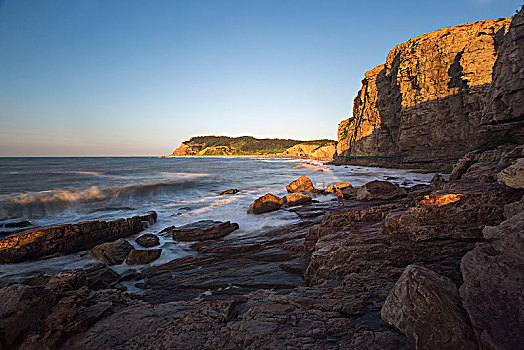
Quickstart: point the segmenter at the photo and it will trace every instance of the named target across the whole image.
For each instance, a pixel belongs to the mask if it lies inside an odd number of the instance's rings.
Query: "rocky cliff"
[[[353,117],[341,122],[339,126],[336,162],[369,165],[411,167],[422,167],[444,170],[451,170],[452,165],[467,152],[494,138],[511,138],[507,131],[515,128],[515,124],[508,125],[522,120],[522,63],[517,57],[522,34],[521,23],[514,22],[509,33],[511,19],[497,19],[464,24],[439,30],[419,36],[397,46],[389,52],[385,63],[367,72],[362,83],[362,87],[354,101]],[[514,108],[509,110],[506,105],[516,101]]]
[[[180,147],[174,150],[170,157],[205,156],[257,156],[278,157],[305,158],[321,160],[333,160],[333,156],[336,150],[335,141],[326,140],[303,141],[284,139],[257,139],[249,136],[239,137],[211,136],[203,136],[201,137],[194,137],[189,140],[182,143]]]

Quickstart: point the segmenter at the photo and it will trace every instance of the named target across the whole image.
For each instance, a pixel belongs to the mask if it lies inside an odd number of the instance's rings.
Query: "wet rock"
[[[524,189],[524,158],[520,158],[511,165],[505,169],[501,171],[498,175],[498,182],[512,188],[520,189]]]
[[[350,182],[339,182],[339,183],[332,185],[328,186],[328,188],[323,192],[328,193],[333,193],[335,192],[335,188],[337,188],[341,190],[348,188],[352,188],[353,187]]]
[[[153,212],[147,215],[112,221],[87,221],[76,224],[42,227],[20,230],[6,237],[0,237],[0,263],[7,263],[20,262],[28,260],[34,260],[45,256],[58,253],[67,254],[89,249],[99,244],[135,234],[141,231],[150,224],[156,222],[157,214]]]
[[[120,275],[112,269],[108,268],[104,265],[100,265],[90,269],[86,270],[88,287],[93,290],[105,289],[108,288],[118,281],[120,280]]]
[[[524,291],[522,287],[524,279],[524,271],[522,261],[522,253],[524,249],[524,230],[520,229],[505,231],[507,227],[501,227],[502,234],[498,235],[500,238],[492,242],[481,243],[463,257],[461,266],[464,282],[460,289],[460,294],[463,300],[463,304],[473,325],[475,331],[479,338],[483,348],[490,349],[520,349],[524,341],[524,322],[522,322],[522,302],[524,298]],[[522,227],[524,216],[521,214],[509,219],[514,227]],[[507,221],[500,226],[507,226]]]
[[[52,301],[49,296],[42,292],[41,288],[34,287],[18,284],[14,284],[0,289],[0,347],[4,346],[9,347],[16,342],[17,338],[35,322],[39,320],[47,311],[50,308]]]
[[[158,236],[157,236],[153,234],[144,234],[137,238],[136,241],[140,246],[148,248],[152,247],[157,246],[160,244]]]
[[[29,221],[25,220],[26,221],[11,222],[5,223],[0,226],[0,227],[7,228],[23,228],[31,225],[31,223]]]
[[[129,265],[140,265],[147,264],[159,258],[163,249],[152,249],[150,250],[132,250],[127,257],[126,263]]]
[[[122,274],[119,280],[119,282],[131,281],[135,281],[143,279],[145,276],[145,275],[133,269],[129,269],[131,270],[128,270],[123,273]]]
[[[124,239],[118,239],[118,240],[101,244],[94,247],[91,251],[92,256],[106,264],[111,265],[119,265],[125,260],[128,255],[130,251],[134,249],[132,245],[128,241]]]
[[[292,182],[288,185],[286,186],[286,190],[291,193],[305,191],[305,192],[314,193],[318,192],[319,191],[314,188],[312,181],[307,177],[303,175],[296,180]]]
[[[386,200],[395,198],[403,195],[407,192],[401,188],[397,185],[386,181],[380,181],[376,180],[368,183],[359,188],[357,194],[357,200],[366,201],[379,199]]]
[[[457,286],[450,280],[425,267],[414,265],[408,265],[396,283],[386,300],[381,310],[382,319],[397,328],[408,337],[417,348],[424,349],[478,349],[471,325],[464,311],[461,307]]]
[[[283,199],[279,197],[269,193],[257,199],[252,203],[248,209],[247,214],[260,214],[277,210],[281,207],[284,203]]]
[[[289,195],[284,196],[283,199],[284,203],[288,206],[295,206],[303,204],[308,202],[311,201],[311,197],[305,194],[297,192],[298,193],[293,193]]]
[[[234,194],[238,193],[238,189],[231,189],[224,191],[219,194],[221,195],[225,195]]]
[[[222,238],[240,227],[235,223],[207,220],[201,220],[193,223],[178,227],[173,226],[167,228],[162,231],[171,234],[174,240],[181,241],[198,241]]]

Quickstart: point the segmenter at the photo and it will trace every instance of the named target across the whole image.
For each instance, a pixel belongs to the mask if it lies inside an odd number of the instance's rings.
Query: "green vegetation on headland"
[[[301,148],[309,148],[314,151],[325,146],[334,146],[335,141],[326,139],[309,141],[303,141],[288,139],[259,139],[248,136],[237,137],[217,136],[200,136],[193,137],[188,141],[183,142],[182,145],[173,152],[172,156],[203,156],[252,155],[275,155],[286,152],[291,148],[297,145],[304,146]]]

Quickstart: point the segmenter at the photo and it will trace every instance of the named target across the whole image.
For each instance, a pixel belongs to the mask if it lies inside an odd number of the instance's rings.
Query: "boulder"
[[[118,273],[102,264],[100,264],[90,269],[86,270],[88,287],[93,290],[105,289],[108,288],[121,279]]]
[[[352,188],[353,187],[350,182],[339,182],[339,183],[332,185],[328,186],[328,188],[323,192],[326,193],[333,193],[335,192],[335,188],[337,188],[341,190],[348,188]]]
[[[347,200],[355,200],[357,197],[358,189],[360,188],[347,187],[341,190],[341,191],[343,195],[343,198]]]
[[[157,246],[160,244],[158,236],[154,234],[144,234],[137,238],[136,241],[140,246],[148,248],[152,247]]]
[[[219,194],[221,195],[225,195],[234,194],[238,193],[238,189],[231,189],[224,191]]]
[[[115,241],[101,244],[94,247],[91,251],[92,256],[106,264],[111,265],[117,265],[122,263],[126,258],[130,251],[134,249],[132,245],[126,240],[121,238]]]
[[[72,270],[65,270],[60,272],[53,275],[45,285],[45,289],[51,292],[58,297],[64,296],[68,292],[76,290],[82,287],[87,285],[87,277],[86,272],[82,269],[76,269]]]
[[[166,232],[172,234],[173,239],[177,241],[199,241],[222,238],[240,227],[237,223],[224,222],[209,220],[201,220],[193,223],[178,227],[173,226],[165,229],[161,232]]]
[[[421,266],[409,265],[405,269],[388,296],[381,310],[382,319],[399,330],[407,336],[418,349],[477,349],[474,333],[467,317],[460,304],[460,299],[456,285],[449,279]]]
[[[524,158],[518,158],[513,164],[501,171],[498,175],[498,182],[512,188],[519,189],[524,189]]]
[[[515,202],[504,205],[504,217],[507,219],[511,218],[512,216],[524,211],[524,194],[520,201]]]
[[[13,222],[9,222],[1,225],[0,227],[7,228],[23,228],[31,225],[32,224],[28,221],[24,220],[24,221]]]
[[[41,293],[41,289],[20,284],[14,284],[0,289],[0,348],[12,346],[20,335],[30,327],[32,323],[40,319],[49,309],[52,301],[48,295]]]
[[[312,181],[307,177],[303,175],[296,180],[292,182],[288,185],[286,186],[286,190],[291,193],[305,191],[311,193],[315,193],[319,191],[314,188]]]
[[[494,241],[503,237],[511,234],[515,232],[524,232],[524,212],[521,212],[512,216],[508,219],[496,226],[485,226],[482,231],[484,238],[488,241]]]
[[[386,200],[395,198],[404,195],[406,192],[396,184],[390,183],[392,182],[374,180],[368,183],[359,188],[357,194],[357,200],[366,201],[379,199]]]
[[[147,264],[159,258],[163,249],[152,249],[150,250],[132,250],[127,257],[126,263],[129,265],[140,265]]]
[[[288,206],[296,206],[311,201],[311,197],[305,194],[297,192],[298,193],[294,193],[284,196],[283,199],[284,203]]]
[[[277,210],[284,204],[283,199],[279,197],[269,193],[255,200],[250,206],[247,212],[249,214],[260,214]]]
[[[524,294],[523,284],[524,278],[524,271],[522,258],[524,249],[524,229],[506,230],[509,221],[505,221],[499,226],[503,234],[497,234],[500,238],[492,242],[480,243],[462,258],[461,267],[464,282],[460,288],[460,294],[462,298],[464,307],[480,340],[483,349],[521,349],[524,342],[524,323],[522,317]],[[513,227],[522,227],[524,216],[520,214],[510,218]]]
[[[445,182],[441,173],[439,173],[434,175],[430,182],[430,186],[436,189],[442,189],[446,182]]]

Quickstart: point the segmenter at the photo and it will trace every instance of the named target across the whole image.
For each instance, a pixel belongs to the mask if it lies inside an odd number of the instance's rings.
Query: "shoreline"
[[[149,158],[163,159],[174,158],[198,158],[203,159],[208,158],[223,159],[221,158],[228,159],[240,158],[255,159],[293,159],[310,160],[331,162],[334,159],[319,159],[308,157],[276,156],[278,155],[209,155],[211,156],[203,155],[193,155],[175,156],[169,155],[171,156],[154,156]]]

